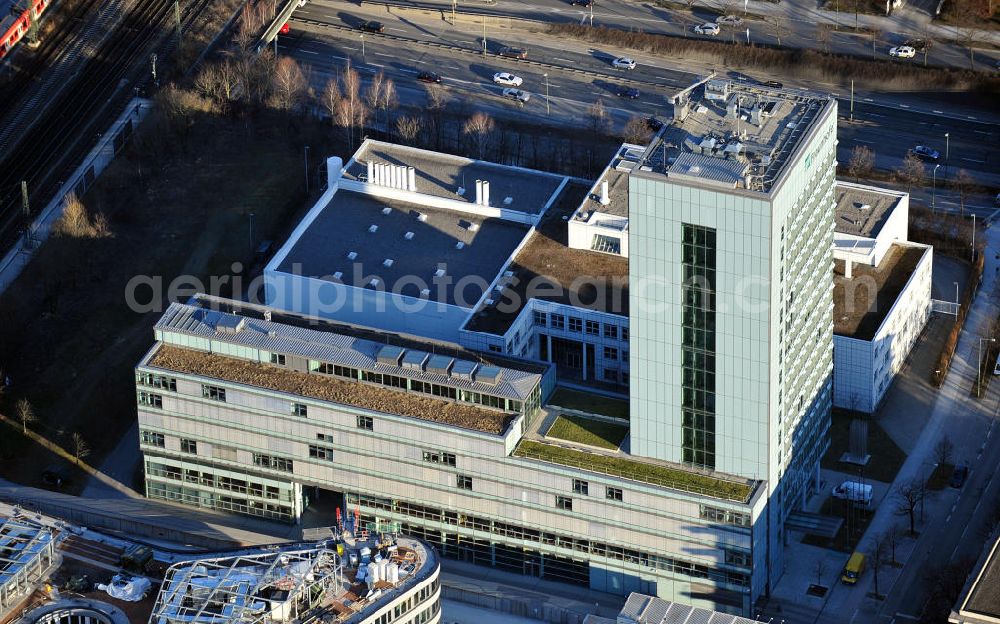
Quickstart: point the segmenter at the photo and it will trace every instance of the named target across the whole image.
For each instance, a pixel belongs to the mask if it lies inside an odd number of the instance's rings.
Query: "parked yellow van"
[[[852,585],[855,584],[865,568],[866,558],[864,554],[859,552],[854,552],[843,569],[841,579],[843,583]]]

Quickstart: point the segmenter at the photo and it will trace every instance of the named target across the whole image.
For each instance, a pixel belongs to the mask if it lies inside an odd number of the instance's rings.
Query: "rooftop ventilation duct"
[[[483,187],[483,180],[477,179],[475,183],[475,205],[482,205]]]
[[[457,241],[455,245],[455,249],[460,250],[464,248],[465,244],[463,241]]]
[[[610,205],[610,200],[607,180],[603,180],[601,183],[601,187],[600,200],[601,205],[606,206]]]
[[[392,211],[393,210],[389,207],[387,206],[382,209],[382,214],[385,215],[390,215]]]
[[[426,222],[427,220],[427,215],[424,213],[418,213],[417,217],[418,221],[422,222]]]
[[[348,251],[347,258],[350,260],[354,260],[358,257],[358,253],[354,251],[350,251],[349,253]]]
[[[367,163],[367,183],[373,183],[374,174],[375,170],[375,165],[374,161],[370,160]]]
[[[476,232],[478,231],[480,227],[478,223],[469,223],[471,224],[467,228],[469,232]]]
[[[416,186],[415,167],[407,167],[407,190],[412,192],[416,192]]]
[[[414,237],[414,233],[410,231],[409,231],[404,234],[404,238],[407,240],[412,240]]]
[[[444,276],[446,272],[444,268],[438,267],[435,271],[434,275],[437,277],[442,277]]]
[[[342,280],[343,274],[344,273],[340,271],[336,271],[333,275],[334,278],[339,281]]]
[[[371,233],[376,233],[378,229],[378,225],[374,224],[372,224],[367,230]]]
[[[483,181],[482,188],[482,205],[486,206],[490,206],[490,185],[489,181]]]
[[[388,268],[392,266],[394,261],[390,258],[386,258],[382,263],[384,267]]]
[[[504,198],[503,203],[506,206],[510,206],[513,202],[513,198],[512,196],[508,196]]]

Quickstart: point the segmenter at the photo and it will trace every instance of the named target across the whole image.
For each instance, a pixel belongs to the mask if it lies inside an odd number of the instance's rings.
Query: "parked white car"
[[[493,79],[494,83],[506,86],[517,87],[521,86],[523,82],[522,78],[507,72],[499,72],[494,74]]]
[[[514,88],[505,88],[503,91],[503,97],[517,101],[520,105],[526,104],[530,99],[530,94],[522,90]]]
[[[630,70],[635,69],[636,63],[633,59],[626,57],[621,57],[615,59],[612,63],[613,67],[620,69],[626,69]]]
[[[907,46],[897,46],[889,49],[889,55],[893,57],[904,58],[912,58],[916,55],[916,51],[913,47]]]
[[[714,36],[719,34],[720,28],[718,24],[714,23],[703,23],[705,24],[698,25],[693,28],[693,31],[698,34],[706,35],[710,35]]]

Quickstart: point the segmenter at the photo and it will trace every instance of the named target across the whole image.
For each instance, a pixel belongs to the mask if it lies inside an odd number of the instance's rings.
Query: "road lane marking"
[[[414,74],[418,73],[417,70],[413,69],[405,68],[400,68],[398,71],[406,73],[410,73]]]
[[[406,32],[406,30],[401,28],[395,27],[391,27],[387,29],[399,32]]]
[[[374,52],[375,55],[378,56],[389,58],[394,58],[394,55],[378,52]]]
[[[559,57],[555,58],[554,59],[554,60],[568,63],[572,63],[575,62],[568,59],[558,58]]]
[[[304,53],[315,54],[319,55],[319,52],[303,49],[300,48],[300,51]]]
[[[907,109],[911,107],[910,106],[905,104],[900,104],[900,107],[903,108]]]
[[[862,99],[866,102],[872,102],[875,101],[871,98],[864,98]]]
[[[988,136],[992,135],[992,132],[979,130],[974,130],[974,132],[980,134]]]
[[[946,518],[946,523],[950,522],[951,516],[951,514],[949,514]]]
[[[985,160],[980,160],[969,158],[964,158],[964,157],[960,160],[971,162],[982,164],[985,163]]]
[[[943,111],[939,110],[933,110],[932,112],[936,114],[943,114]]]

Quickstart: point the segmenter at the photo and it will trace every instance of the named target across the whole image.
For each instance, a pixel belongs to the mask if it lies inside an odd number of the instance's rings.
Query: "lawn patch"
[[[549,404],[565,408],[604,415],[625,420],[629,420],[629,404],[627,400],[619,399],[597,394],[559,387],[548,401]]]
[[[832,415],[830,448],[824,456],[821,463],[823,468],[841,471],[854,475],[862,475],[866,479],[871,479],[891,484],[906,458],[906,454],[900,449],[886,432],[869,416],[834,407]],[[868,452],[871,456],[867,465],[863,467],[839,461],[842,455],[849,450],[850,440],[850,423],[855,418],[868,419]]]
[[[745,502],[752,492],[751,486],[745,482],[727,481],[707,475],[686,471],[682,469],[637,461],[623,456],[608,456],[523,439],[514,452],[515,456],[541,460],[633,480],[723,499]]]
[[[617,450],[628,431],[628,427],[598,420],[569,415],[559,415],[546,433],[545,436],[612,450]]]

